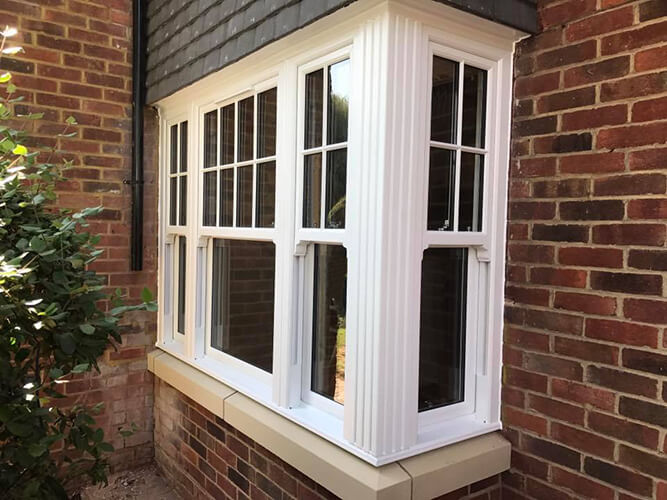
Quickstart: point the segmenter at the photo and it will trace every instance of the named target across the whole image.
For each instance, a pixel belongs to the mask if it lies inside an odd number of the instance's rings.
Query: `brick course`
[[[665,444],[667,405],[666,302],[667,164],[667,13],[662,0],[540,0],[542,32],[520,43],[517,52],[509,210],[508,259],[505,318],[503,412],[505,433],[514,445],[512,469],[503,476],[503,498],[575,499],[667,498]]]
[[[151,113],[147,113],[146,142],[146,209],[144,271],[139,273],[129,271],[130,189],[122,180],[130,178],[131,126],[131,35],[131,0],[98,1],[32,0],[0,1],[2,23],[18,28],[19,35],[7,43],[24,46],[25,53],[0,59],[0,67],[13,72],[13,79],[25,101],[15,106],[18,113],[44,112],[44,119],[27,123],[28,131],[37,139],[29,145],[58,148],[58,153],[46,153],[52,162],[68,158],[74,167],[67,173],[69,180],[58,185],[59,207],[76,209],[103,204],[105,211],[91,223],[89,230],[102,236],[99,247],[106,250],[93,267],[107,277],[110,289],[118,288],[133,301],[138,298],[144,286],[156,291],[156,259],[157,247],[155,211],[147,209],[155,205],[157,197],[155,191],[157,123]],[[116,351],[107,351],[100,363],[101,372],[77,377],[63,386],[68,398],[63,404],[104,402],[105,407],[98,421],[117,450],[110,459],[114,470],[131,467],[151,460],[153,453],[153,376],[147,371],[146,353],[155,342],[156,319],[154,314],[135,313],[125,319],[122,329],[123,342]],[[76,138],[55,137],[63,131],[65,119],[71,115],[77,119]],[[133,423],[137,426],[136,434],[122,439],[117,430]]]

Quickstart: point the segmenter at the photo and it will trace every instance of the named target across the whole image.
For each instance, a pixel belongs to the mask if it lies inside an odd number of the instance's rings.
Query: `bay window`
[[[498,429],[501,308],[511,66],[514,32],[491,23],[469,24],[466,16],[444,6],[422,0],[420,10],[392,1],[343,13],[346,22],[298,32],[158,103],[162,114],[160,333],[157,346],[373,464],[378,465]]]

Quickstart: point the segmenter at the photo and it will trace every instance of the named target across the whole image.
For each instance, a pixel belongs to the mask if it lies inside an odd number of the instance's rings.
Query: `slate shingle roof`
[[[263,46],[305,26],[318,19],[350,4],[356,0],[149,0],[147,8],[147,102],[152,103],[253,52]],[[533,32],[537,29],[536,0],[436,0],[528,32]]]

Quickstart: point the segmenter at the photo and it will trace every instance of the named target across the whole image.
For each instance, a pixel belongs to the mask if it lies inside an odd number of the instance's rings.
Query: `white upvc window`
[[[162,122],[159,347],[375,465],[379,465],[498,429],[503,262],[511,89],[511,59],[516,32],[427,0],[392,1],[362,0],[159,102]]]

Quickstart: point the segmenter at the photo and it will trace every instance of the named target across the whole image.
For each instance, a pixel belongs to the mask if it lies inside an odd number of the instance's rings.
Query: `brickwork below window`
[[[520,43],[517,52],[509,214],[504,354],[503,422],[514,449],[511,471],[504,476],[503,499],[523,498],[546,499],[594,498],[598,499],[667,498],[667,354],[666,247],[667,213],[667,3],[662,0],[625,1],[621,0],[539,1],[543,32]]]
[[[334,499],[338,497],[315,482],[162,380],[155,378],[155,460],[168,479],[185,499],[289,499],[296,498],[301,500]],[[442,496],[439,500],[500,500],[500,476],[494,476]]]
[[[74,167],[66,173],[68,180],[58,186],[58,207],[77,209],[102,205],[106,209],[90,224],[89,231],[102,237],[98,246],[105,251],[93,268],[107,277],[110,290],[119,289],[132,300],[138,299],[144,285],[156,292],[156,198],[155,185],[157,141],[157,122],[151,111],[146,114],[146,152],[144,250],[144,272],[131,272],[129,248],[131,202],[129,185],[122,183],[131,173],[131,0],[94,1],[60,0],[8,0],[0,2],[0,17],[2,26],[16,27],[19,32],[7,45],[22,45],[26,52],[0,59],[0,68],[10,71],[24,101],[15,105],[18,113],[44,113],[43,120],[26,123],[26,130],[37,140],[27,145],[32,148],[58,149],[57,153],[46,152],[43,160],[55,163],[67,158]],[[105,407],[98,421],[117,450],[110,459],[114,470],[129,468],[151,460],[153,455],[152,376],[147,370],[146,354],[155,341],[155,314],[136,313],[125,318],[122,332],[123,342],[117,350],[109,350],[100,361],[101,373],[76,378],[64,385],[68,399],[61,405],[104,402]],[[64,122],[71,114],[78,122],[75,137],[57,137],[64,129]],[[128,428],[133,422],[137,432],[123,439],[117,431],[122,427]]]

